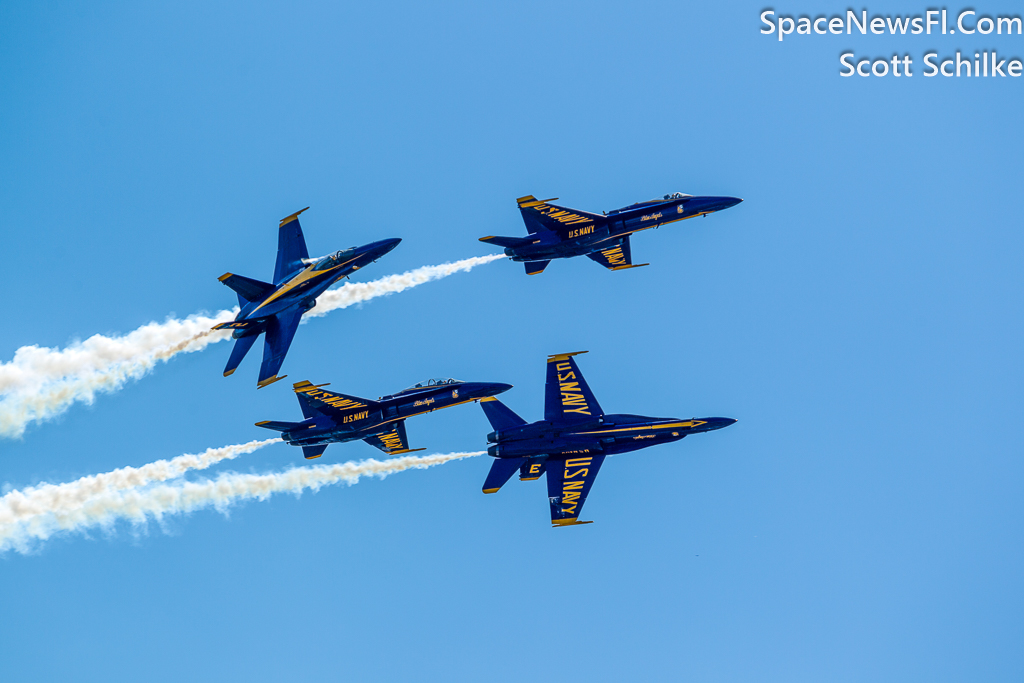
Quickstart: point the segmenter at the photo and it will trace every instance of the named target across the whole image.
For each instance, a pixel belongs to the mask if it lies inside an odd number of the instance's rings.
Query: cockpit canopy
[[[633,210],[655,204],[671,201],[686,199],[693,195],[677,192],[667,194],[662,197],[640,202],[609,212],[609,215]]]
[[[410,391],[426,388],[438,387],[453,384],[462,384],[464,381],[451,378],[432,378],[425,381],[417,383],[403,390],[398,393],[404,393]]]
[[[323,271],[334,267],[344,262],[355,247],[345,250],[341,250],[325,256],[314,259],[304,259],[303,262],[306,266],[313,265],[313,271]]]

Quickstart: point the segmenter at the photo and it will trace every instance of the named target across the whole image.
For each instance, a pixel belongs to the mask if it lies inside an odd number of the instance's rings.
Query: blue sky
[[[1022,288],[1020,79],[840,79],[837,55],[849,49],[871,56],[993,48],[1024,57],[1018,36],[827,36],[782,42],[759,34],[761,5],[750,3],[519,3],[500,8],[471,3],[286,6],[184,2],[164,7],[126,3],[4,5],[0,10],[0,204],[3,214],[5,316],[0,361],[28,343],[57,347],[96,333],[123,334],[149,321],[230,307],[235,296],[215,279],[226,270],[266,280],[273,270],[277,220],[309,204],[302,223],[312,254],[397,236],[404,242],[360,279],[495,251],[475,238],[524,232],[514,199],[529,193],[595,212],[674,191],[743,197],[746,202],[721,214],[637,235],[632,252],[647,268],[609,274],[585,259],[557,262],[536,278],[506,260],[311,321],[300,330],[283,372],[371,398],[434,375],[515,384],[502,400],[529,420],[541,417],[545,355],[587,349],[580,366],[606,411],[682,417],[721,415],[740,419],[728,429],[609,460],[586,506],[587,527],[551,530],[543,482],[511,483],[496,496],[481,495],[486,458],[263,502],[47,541],[32,554],[0,556],[0,660],[5,681],[385,679],[805,681],[1020,680],[1022,623]],[[267,436],[253,422],[299,415],[287,382],[255,392],[256,356],[224,380],[227,344],[177,358],[126,388],[0,444],[1,482],[10,487],[53,482]],[[465,406],[408,422],[410,442],[433,453],[481,449],[489,427],[478,406]],[[301,464],[297,451],[279,444],[209,471],[269,472]],[[337,462],[377,455],[362,443],[329,447],[324,459]],[[903,2],[868,5],[869,14],[922,14],[926,7]],[[777,13],[837,14],[847,7],[795,2]],[[990,3],[978,13],[1020,13],[1016,3]]]

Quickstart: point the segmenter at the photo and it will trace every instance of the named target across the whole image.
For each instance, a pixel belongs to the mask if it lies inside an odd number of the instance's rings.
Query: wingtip
[[[497,492],[501,489],[497,488],[492,488],[488,489],[482,489],[483,493],[486,494],[492,494]]]
[[[281,220],[279,227],[283,227],[287,224],[297,219],[299,215],[310,208],[308,206]]]
[[[569,357],[588,353],[590,351],[581,351],[575,352],[548,355],[548,362],[554,362],[568,359]]]
[[[233,276],[233,273],[227,272],[218,278],[219,281],[223,282],[229,278]]]
[[[232,368],[232,369],[224,371],[223,376],[226,377],[230,376],[235,372],[236,368]]]
[[[552,527],[555,528],[573,526],[577,525],[592,524],[594,521],[578,521],[578,518],[569,518],[565,519],[552,519]]]
[[[393,451],[388,452],[388,455],[398,455],[422,451],[427,449],[425,448],[417,448],[415,449],[408,449]]]
[[[268,378],[257,383],[257,389],[263,388],[283,379],[287,377],[287,375],[283,376],[276,376]]]

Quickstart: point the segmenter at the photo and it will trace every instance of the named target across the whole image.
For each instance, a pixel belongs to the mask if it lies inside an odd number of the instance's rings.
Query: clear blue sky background
[[[397,236],[405,241],[359,279],[494,251],[476,237],[524,232],[514,198],[530,193],[596,212],[673,191],[743,197],[746,202],[721,214],[636,236],[633,256],[649,268],[610,274],[586,259],[556,262],[539,278],[506,261],[315,320],[301,329],[283,371],[370,398],[436,375],[515,384],[502,399],[530,420],[541,417],[545,354],[588,349],[580,364],[606,411],[739,418],[732,428],[608,461],[586,506],[587,527],[551,530],[543,482],[511,483],[494,497],[480,494],[487,458],[213,512],[51,540],[33,554],[0,557],[0,679],[11,681],[431,680],[1006,681],[1024,678],[1022,363],[1021,107],[1024,79],[925,79],[920,55],[992,48],[1024,57],[1024,37],[826,36],[779,41],[759,33],[761,3],[480,3],[271,5],[181,2],[161,7],[135,3],[6,3],[0,9],[0,207],[3,217],[3,361],[24,344],[60,345],[98,333],[125,333],[151,320],[232,306],[235,296],[215,279],[225,271],[270,278],[279,219],[301,207],[311,253]],[[226,343],[161,366],[147,378],[0,445],[0,481],[16,488],[268,436],[252,423],[299,414],[287,382],[256,392],[257,357],[225,380]],[[478,406],[466,406],[409,421],[411,445],[439,452],[481,449],[489,427]],[[840,79],[838,55],[847,49],[870,56],[910,53],[919,73],[911,79]],[[297,451],[280,444],[209,471],[274,471],[302,463]],[[774,7],[780,13],[833,14],[846,5],[802,2]],[[331,446],[326,463],[374,456],[368,445]],[[870,14],[924,13],[925,4],[878,2]],[[990,2],[979,13],[1020,13],[1020,3]]]

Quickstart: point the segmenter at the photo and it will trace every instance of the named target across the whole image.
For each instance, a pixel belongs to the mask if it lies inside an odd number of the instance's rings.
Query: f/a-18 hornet
[[[551,355],[547,362],[544,421],[528,423],[495,398],[482,398],[481,406],[495,431],[487,435],[489,455],[495,458],[483,486],[484,494],[496,493],[518,469],[521,481],[536,480],[546,473],[552,526],[564,526],[591,523],[578,520],[591,487],[606,457],[679,440],[689,435],[720,429],[737,422],[732,418],[710,417],[688,419],[648,417],[628,414],[605,414],[584,379],[572,357],[585,352]]]
[[[732,207],[743,200],[733,197],[707,197],[673,193],[658,199],[636,203],[601,215],[551,204],[556,199],[538,200],[530,194],[517,200],[529,237],[490,236],[479,238],[483,242],[505,247],[504,252],[511,260],[524,262],[527,275],[542,273],[552,259],[584,255],[612,271],[649,265],[632,263],[630,237],[633,233],[690,218],[701,216]]]
[[[510,384],[466,382],[450,379],[433,379],[416,384],[395,394],[382,397],[376,401],[322,390],[328,384],[314,385],[307,381],[296,383],[293,387],[305,419],[301,422],[265,421],[256,423],[257,426],[281,432],[284,441],[295,446],[301,446],[306,460],[320,457],[330,443],[362,440],[391,456],[425,449],[409,449],[404,422],[406,418],[465,403],[492,397],[511,388]]]
[[[224,377],[232,375],[261,333],[267,333],[257,387],[262,388],[285,377],[277,376],[303,314],[315,306],[316,298],[338,280],[375,261],[395,248],[402,240],[393,238],[343,250],[310,260],[298,217],[306,208],[280,221],[277,259],[272,284],[230,273],[225,274],[218,279],[237,293],[240,310],[234,321],[217,325],[214,330],[231,330],[235,343],[224,371]]]

